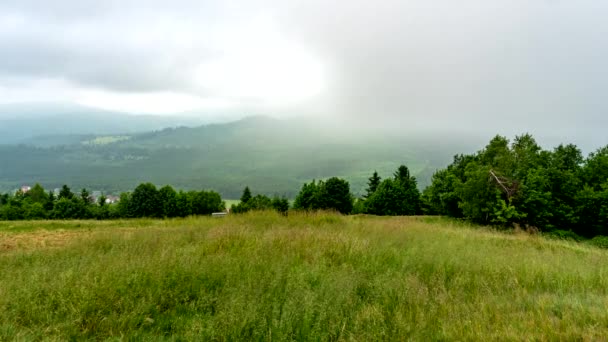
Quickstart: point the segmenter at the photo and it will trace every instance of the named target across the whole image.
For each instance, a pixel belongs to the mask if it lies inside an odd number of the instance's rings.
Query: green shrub
[[[608,249],[608,236],[597,236],[590,240],[590,242],[591,244],[598,247]]]
[[[577,241],[581,241],[584,239],[583,238],[572,231],[571,230],[565,231],[567,230],[554,230],[547,234],[550,237],[556,239],[568,240]]]

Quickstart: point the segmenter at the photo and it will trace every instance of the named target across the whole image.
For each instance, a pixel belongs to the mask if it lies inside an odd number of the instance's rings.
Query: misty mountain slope
[[[199,117],[139,115],[132,115],[120,112],[102,110],[71,104],[6,104],[0,106],[0,144],[12,144],[25,143],[43,146],[56,145],[78,142],[78,135],[133,133],[162,129],[167,127],[188,126],[196,126],[207,122]],[[72,136],[69,140],[66,136]]]
[[[37,182],[48,188],[58,187],[65,183],[77,189],[82,187],[113,192],[132,189],[139,183],[149,181],[159,185],[168,184],[184,189],[215,189],[228,198],[238,198],[244,186],[248,185],[256,192],[294,197],[304,182],[336,176],[349,180],[354,193],[363,194],[368,176],[376,169],[382,177],[390,176],[400,164],[406,164],[420,180],[421,186],[426,185],[435,169],[447,165],[453,154],[462,151],[454,142],[449,149],[423,141],[401,137],[389,138],[381,136],[362,139],[359,134],[352,132],[331,135],[331,129],[326,130],[295,120],[279,120],[263,117],[254,117],[226,124],[216,124],[190,128],[179,128],[129,135],[128,139],[100,144],[82,143],[93,141],[105,141],[103,136],[91,137],[77,143],[46,148],[31,146],[0,146],[0,188],[6,190]]]

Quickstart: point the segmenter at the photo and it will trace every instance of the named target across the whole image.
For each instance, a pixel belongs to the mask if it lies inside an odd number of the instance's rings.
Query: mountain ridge
[[[66,103],[55,103],[51,104],[45,103],[15,103],[0,105],[0,144],[13,144],[26,143],[31,139],[41,136],[92,135],[117,134],[143,132],[171,127],[188,126],[196,126],[215,121],[214,116],[209,114],[196,116],[176,115],[169,115],[165,116],[146,114],[136,114],[95,108]]]
[[[165,128],[160,130],[116,136],[93,135],[67,136],[65,144],[13,145],[0,146],[0,190],[5,191],[39,182],[46,188],[54,188],[67,184],[75,189],[85,188],[113,193],[131,190],[139,183],[150,182],[160,185],[168,184],[180,189],[214,189],[227,198],[238,198],[243,188],[248,185],[256,192],[293,198],[304,182],[336,176],[348,180],[354,193],[359,196],[365,191],[367,179],[376,169],[382,177],[390,177],[400,164],[406,164],[418,179],[420,187],[427,185],[434,170],[448,164],[455,153],[475,149],[455,140],[446,145],[445,140],[440,143],[408,136],[398,137],[377,136],[363,139],[355,131],[332,135],[332,129],[319,129],[316,123],[303,124],[301,119],[277,119],[259,116],[222,124],[211,124],[194,127]]]

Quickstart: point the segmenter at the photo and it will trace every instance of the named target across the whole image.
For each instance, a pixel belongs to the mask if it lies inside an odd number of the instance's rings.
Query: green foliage
[[[52,192],[47,193],[39,184],[26,193],[18,192],[12,196],[8,194],[0,195],[0,220],[71,219],[106,219],[152,217],[183,217],[191,215],[208,215],[214,212],[225,210],[225,204],[220,195],[214,191],[201,191],[177,192],[170,186],[165,186],[158,190],[155,185],[148,183],[142,183],[131,193],[122,193],[117,204],[106,205],[107,196],[102,195],[94,202],[88,191],[84,188],[78,197],[72,193],[67,185],[63,187],[60,196],[56,200]],[[277,209],[284,210],[284,199],[277,199]],[[271,203],[270,198],[267,203]]]
[[[23,206],[23,219],[30,220],[44,219],[47,218],[47,212],[44,207],[42,203],[36,202],[32,203],[29,203]]]
[[[421,212],[420,194],[415,177],[411,176],[409,170],[405,165],[401,165],[394,174],[394,179],[386,179],[380,183],[376,190],[362,203],[364,213],[376,215],[415,215]]]
[[[372,196],[369,197],[365,202],[365,211],[367,214],[380,215],[398,215],[415,214],[415,212],[408,212],[408,210],[404,204],[407,200],[407,194],[397,181],[390,179],[384,179]]]
[[[243,193],[240,199],[240,202],[244,204],[247,204],[252,197],[251,191],[250,190],[248,186],[246,186],[243,191]]]
[[[446,215],[451,217],[462,218],[464,214],[460,206],[460,196],[457,190],[461,188],[462,184],[465,179],[465,171],[468,164],[476,160],[475,156],[463,155],[455,155],[453,161],[453,163],[443,170],[439,170],[433,175],[431,185],[424,190],[422,198],[423,204],[427,214],[440,215]]]
[[[280,213],[287,214],[289,207],[289,203],[287,199],[276,196],[272,198],[262,194],[258,194],[252,197],[249,187],[245,187],[241,201],[237,204],[233,204],[231,208],[231,212],[236,214],[249,212],[253,210],[254,211],[275,210]]]
[[[107,197],[103,194],[98,198],[97,203],[100,207],[103,207],[107,205],[106,200],[107,202]]]
[[[66,185],[64,184],[61,189],[59,194],[58,199],[70,199],[74,198],[74,194],[72,193],[70,188]]]
[[[477,223],[510,226],[517,224],[527,227],[535,227],[546,232],[557,230],[570,230],[579,235],[587,237],[598,235],[608,235],[608,172],[605,168],[608,164],[608,147],[600,149],[585,159],[575,145],[560,145],[551,151],[542,150],[530,135],[526,134],[515,138],[512,144],[505,138],[497,136],[482,150],[471,156],[457,156],[452,164],[443,170],[439,170],[433,177],[431,186],[424,190],[423,199],[425,212],[456,217],[464,217]]]
[[[368,186],[366,190],[366,194],[364,196],[366,199],[370,197],[377,189],[381,182],[381,178],[378,174],[376,170],[368,180]]]
[[[167,185],[159,189],[158,196],[159,201],[162,203],[162,217],[176,217],[180,216],[180,212],[178,204],[178,194],[171,186]]]
[[[48,212],[52,211],[56,200],[55,196],[53,191],[49,191],[46,203],[44,205],[45,210]]]
[[[597,235],[608,235],[608,180],[603,185],[601,190],[595,190],[594,187],[587,185],[577,193],[576,199],[576,210],[578,222],[577,228],[580,234],[589,237]]]
[[[608,145],[590,154],[586,160],[582,172],[582,176],[583,180],[586,184],[593,185],[593,189],[597,191],[601,191],[608,180]]]
[[[348,182],[335,176],[325,181],[314,182],[314,180],[310,183],[303,185],[302,189],[294,201],[294,209],[301,210],[335,210],[343,214],[349,214],[353,209],[353,197],[350,191],[350,186]]]
[[[288,213],[289,207],[289,202],[287,198],[285,197],[280,197],[277,196],[273,197],[272,202],[271,204],[273,209],[282,214],[285,215]]]
[[[159,194],[156,186],[150,183],[143,183],[136,187],[130,197],[129,214],[130,217],[160,217],[163,213],[163,207],[159,197]]]
[[[185,217],[189,216],[193,214],[193,211],[191,197],[188,193],[181,191],[177,194],[176,202],[177,204],[177,216],[180,217]]]
[[[0,193],[0,206],[8,204],[9,198],[9,194],[4,194]]]
[[[268,196],[260,194],[257,194],[257,195],[251,198],[248,203],[244,203],[249,207],[250,210],[267,210],[272,208],[272,201]]]
[[[225,203],[223,202],[219,193],[212,191],[192,191],[187,193],[190,198],[191,204],[191,213],[194,215],[209,215],[213,213],[225,210]]]
[[[125,193],[121,193],[119,201],[114,212],[115,216],[114,218],[132,218],[131,201],[131,193],[127,192],[123,192]]]
[[[319,191],[315,179],[310,183],[304,183],[304,184],[295,199],[293,207],[298,210],[311,210],[318,206],[315,199],[316,195]]]
[[[583,239],[582,237],[570,230],[566,231],[567,230],[555,230],[550,232],[547,236],[551,237],[552,238],[564,240],[578,241],[582,241]]]
[[[85,188],[83,188],[80,193],[80,198],[85,205],[87,205],[92,204],[89,191]]]
[[[6,220],[11,221],[16,220],[20,220],[24,219],[24,214],[22,208],[13,204],[6,204],[1,206],[0,207],[0,220]]]
[[[43,187],[38,183],[36,183],[25,195],[24,193],[24,198],[28,198],[31,202],[35,203],[46,204],[49,200],[49,196],[45,191]]]
[[[350,192],[350,186],[347,181],[336,177],[333,177],[320,184],[316,197],[318,209],[323,209],[325,210],[330,209],[335,210],[343,214],[348,214],[352,211],[353,205],[353,197]]]
[[[499,207],[498,200],[502,198],[502,194],[500,189],[492,183],[489,172],[492,166],[483,166],[476,162],[470,162],[466,167],[464,179],[456,189],[456,193],[459,199],[459,206],[462,211],[464,216],[477,223],[484,224],[488,224],[496,220],[494,213],[494,209]]]
[[[53,211],[50,213],[50,217],[54,219],[71,219],[86,218],[88,217],[86,208],[84,203],[78,199],[74,198],[70,199],[65,197],[62,197],[55,203]]]
[[[493,209],[491,217],[491,223],[498,225],[509,226],[516,222],[520,222],[523,218],[527,217],[525,213],[519,212],[517,208],[509,202],[505,201],[500,194],[497,194],[497,200],[495,204],[497,204]]]
[[[606,249],[608,249],[608,236],[596,236],[590,240],[590,243],[595,246]]]
[[[352,214],[358,215],[359,214],[365,214],[366,212],[366,206],[365,208],[366,199],[358,198],[354,201]]]

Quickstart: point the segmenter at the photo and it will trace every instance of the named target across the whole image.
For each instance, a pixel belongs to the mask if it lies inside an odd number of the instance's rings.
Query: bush
[[[594,238],[590,240],[590,243],[593,245],[597,247],[604,248],[608,249],[608,236],[595,236]]]
[[[556,239],[577,241],[581,241],[584,239],[583,238],[572,231],[571,230],[565,231],[567,230],[555,230],[547,234],[550,237]]]

